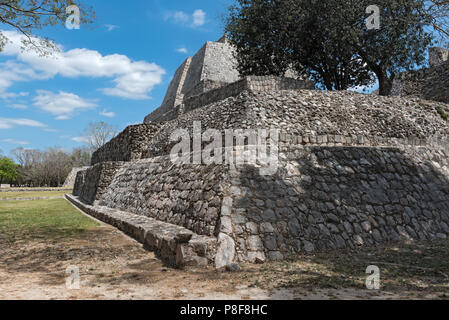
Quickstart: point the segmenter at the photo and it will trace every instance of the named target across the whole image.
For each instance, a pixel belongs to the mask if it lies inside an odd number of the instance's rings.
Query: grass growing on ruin
[[[39,191],[21,192],[17,192],[11,191],[13,192],[0,192],[0,199],[11,199],[30,198],[51,197],[57,197],[62,196],[65,194],[70,193],[70,191]]]
[[[434,293],[443,298],[449,298],[449,241],[436,241],[434,242],[419,242],[408,244],[402,244],[386,245],[375,248],[366,248],[357,252],[339,252],[318,254],[311,256],[304,255],[292,257],[286,261],[267,264],[261,267],[260,272],[249,276],[253,282],[253,286],[264,288],[294,288],[299,287],[313,289],[339,289],[343,288],[366,289],[366,268],[370,265],[377,265],[380,269],[381,290],[394,292],[406,290],[425,293]]]
[[[442,108],[438,108],[438,110],[437,110],[439,114],[443,119],[443,120],[448,121],[449,121],[449,116]]]
[[[69,238],[80,234],[98,225],[98,223],[88,218],[77,210],[64,199],[56,199],[54,200],[20,201],[0,202],[0,241],[6,241],[11,242],[33,240],[51,240]]]

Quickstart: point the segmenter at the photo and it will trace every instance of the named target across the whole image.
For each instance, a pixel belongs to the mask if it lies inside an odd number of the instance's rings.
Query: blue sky
[[[12,41],[0,54],[0,149],[6,154],[18,147],[43,149],[56,146],[69,150],[83,144],[83,131],[89,122],[104,121],[123,129],[130,124],[141,123],[144,117],[160,105],[170,81],[178,66],[189,56],[193,55],[205,42],[218,40],[223,34],[222,16],[226,11],[232,0],[205,1],[201,0],[179,1],[140,0],[118,1],[90,0],[98,18],[93,26],[81,26],[81,30],[68,30],[63,25],[38,31],[36,36],[46,36],[54,40],[61,48],[60,53],[50,58],[41,58],[33,52],[20,51],[20,35],[0,23],[0,29]]]

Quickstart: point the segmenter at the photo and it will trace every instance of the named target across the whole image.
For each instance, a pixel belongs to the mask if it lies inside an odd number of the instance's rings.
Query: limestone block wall
[[[201,80],[208,80],[225,83],[231,83],[240,80],[240,75],[237,69],[237,63],[235,57],[235,48],[227,41],[222,42],[207,42],[204,55],[204,63],[202,71]]]
[[[207,80],[202,80],[196,85],[184,96],[184,100],[186,100],[194,96],[196,96],[204,93],[211,90],[217,89],[221,87],[229,85],[227,84],[229,83]]]
[[[279,172],[273,176],[260,176],[256,168],[248,166],[233,175],[231,193],[225,201],[226,209],[222,209],[220,232],[234,239],[236,250],[236,258],[240,261],[251,261],[280,260],[292,254],[370,246],[382,243],[412,240],[446,239],[449,235],[449,151],[445,149],[435,150],[423,147],[389,148],[304,146],[295,148],[284,149]]]
[[[86,169],[79,171],[76,175],[74,186],[72,192],[73,195],[76,196],[80,196],[81,192],[82,192],[83,188],[86,178],[87,169],[89,169],[90,168],[86,168]]]
[[[219,87],[239,80],[240,76],[236,68],[236,61],[234,57],[235,48],[223,38],[216,42],[208,42],[192,57],[187,59],[176,72],[171,82],[164,100],[161,106],[145,118],[144,123],[168,121],[174,119],[171,110],[184,102],[184,97],[197,95]]]
[[[164,114],[171,111],[171,109],[177,106],[182,103],[183,99],[183,95],[182,91],[187,73],[190,67],[191,62],[191,58],[189,56],[184,62],[177,70],[167,90],[166,95],[161,106],[154,111],[152,113],[145,117],[144,123],[155,122],[161,122],[165,121]]]
[[[425,68],[418,70],[400,74],[394,82],[392,90],[392,96],[413,97],[418,97],[424,99],[449,103],[449,50],[438,48],[433,48],[429,50],[429,68]]]
[[[370,143],[374,145],[396,145],[396,139],[422,140],[427,144],[429,139],[447,138],[449,134],[449,123],[438,114],[437,109],[447,108],[447,104],[417,99],[392,98],[346,92],[332,92],[326,93],[310,90],[276,91],[251,91],[245,90],[237,95],[184,113],[177,118],[167,123],[155,136],[150,143],[145,157],[150,158],[169,154],[172,148],[178,142],[170,142],[170,136],[176,129],[186,129],[192,135],[194,121],[201,122],[202,130],[215,129],[222,131],[226,129],[264,129],[277,128],[290,140],[301,138],[305,144],[310,142],[331,143],[349,145],[354,144],[358,145]],[[235,82],[231,87],[239,85]]]
[[[449,149],[445,146],[426,146],[408,145],[405,139],[397,147],[379,146],[339,146],[328,143],[316,145],[317,137],[302,145],[286,145],[280,149],[278,172],[271,176],[260,176],[258,167],[245,165],[234,170],[225,165],[174,165],[167,156],[127,163],[117,171],[107,187],[97,197],[99,205],[157,219],[184,227],[200,235],[216,236],[220,242],[226,238],[228,248],[236,248],[230,256],[234,262],[248,261],[252,262],[283,259],[291,254],[370,246],[382,243],[407,240],[444,239],[449,235]],[[362,141],[373,141],[368,137],[363,137]]]
[[[142,158],[142,154],[146,152],[149,142],[156,133],[158,132],[162,125],[157,123],[151,123],[149,124],[144,124],[129,126],[122,132],[94,153],[92,156],[91,164],[94,165],[102,162],[119,161],[130,161]]]
[[[78,173],[79,172],[87,169],[89,167],[82,167],[80,168],[73,168],[71,172],[70,172],[63,185],[64,189],[66,187],[74,187],[76,178]]]
[[[124,165],[124,162],[102,162],[91,167],[86,170],[81,171],[77,174],[73,195],[78,196],[87,204],[93,204],[97,200],[99,200],[106,189],[110,184],[117,171]]]
[[[256,92],[267,92],[273,90],[279,91],[280,90],[291,90],[310,89],[314,89],[314,86],[312,82],[308,80],[299,80],[291,78],[278,77],[274,76],[248,76],[239,81],[211,90],[199,95],[187,98],[184,102],[184,112],[189,112],[193,110],[215,102],[223,100],[230,97],[236,96],[246,90]]]
[[[447,49],[436,47],[434,47],[429,49],[429,64],[431,67],[440,65],[445,63],[449,61],[449,50]]]
[[[207,166],[199,165],[185,165],[181,166],[173,165],[168,156],[128,163],[120,170],[103,193],[101,197],[100,205],[145,216],[184,227],[200,235],[212,236],[216,233],[217,223],[219,218],[224,189],[223,181],[226,171],[224,166],[218,165]]]

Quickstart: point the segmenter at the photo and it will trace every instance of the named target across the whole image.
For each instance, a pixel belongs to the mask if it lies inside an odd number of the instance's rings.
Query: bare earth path
[[[261,288],[254,285],[254,279],[259,279],[261,275],[270,274],[262,268],[277,268],[279,265],[267,266],[245,266],[245,271],[237,273],[219,273],[213,270],[176,270],[165,267],[153,254],[146,251],[136,242],[110,226],[103,224],[67,242],[42,240],[16,242],[12,245],[3,241],[0,242],[0,299],[354,299],[438,298],[437,294],[429,293],[421,294],[416,291],[404,291],[393,293],[350,288],[346,289],[315,289],[308,286],[303,288]],[[79,266],[81,284],[79,290],[67,290],[65,269],[69,266]]]

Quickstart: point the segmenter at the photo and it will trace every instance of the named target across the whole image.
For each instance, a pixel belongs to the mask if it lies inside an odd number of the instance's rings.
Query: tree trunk
[[[378,76],[379,84],[379,95],[382,96],[389,96],[391,93],[393,85],[393,79],[388,78],[388,77],[385,73],[381,72],[383,73],[376,75]]]

